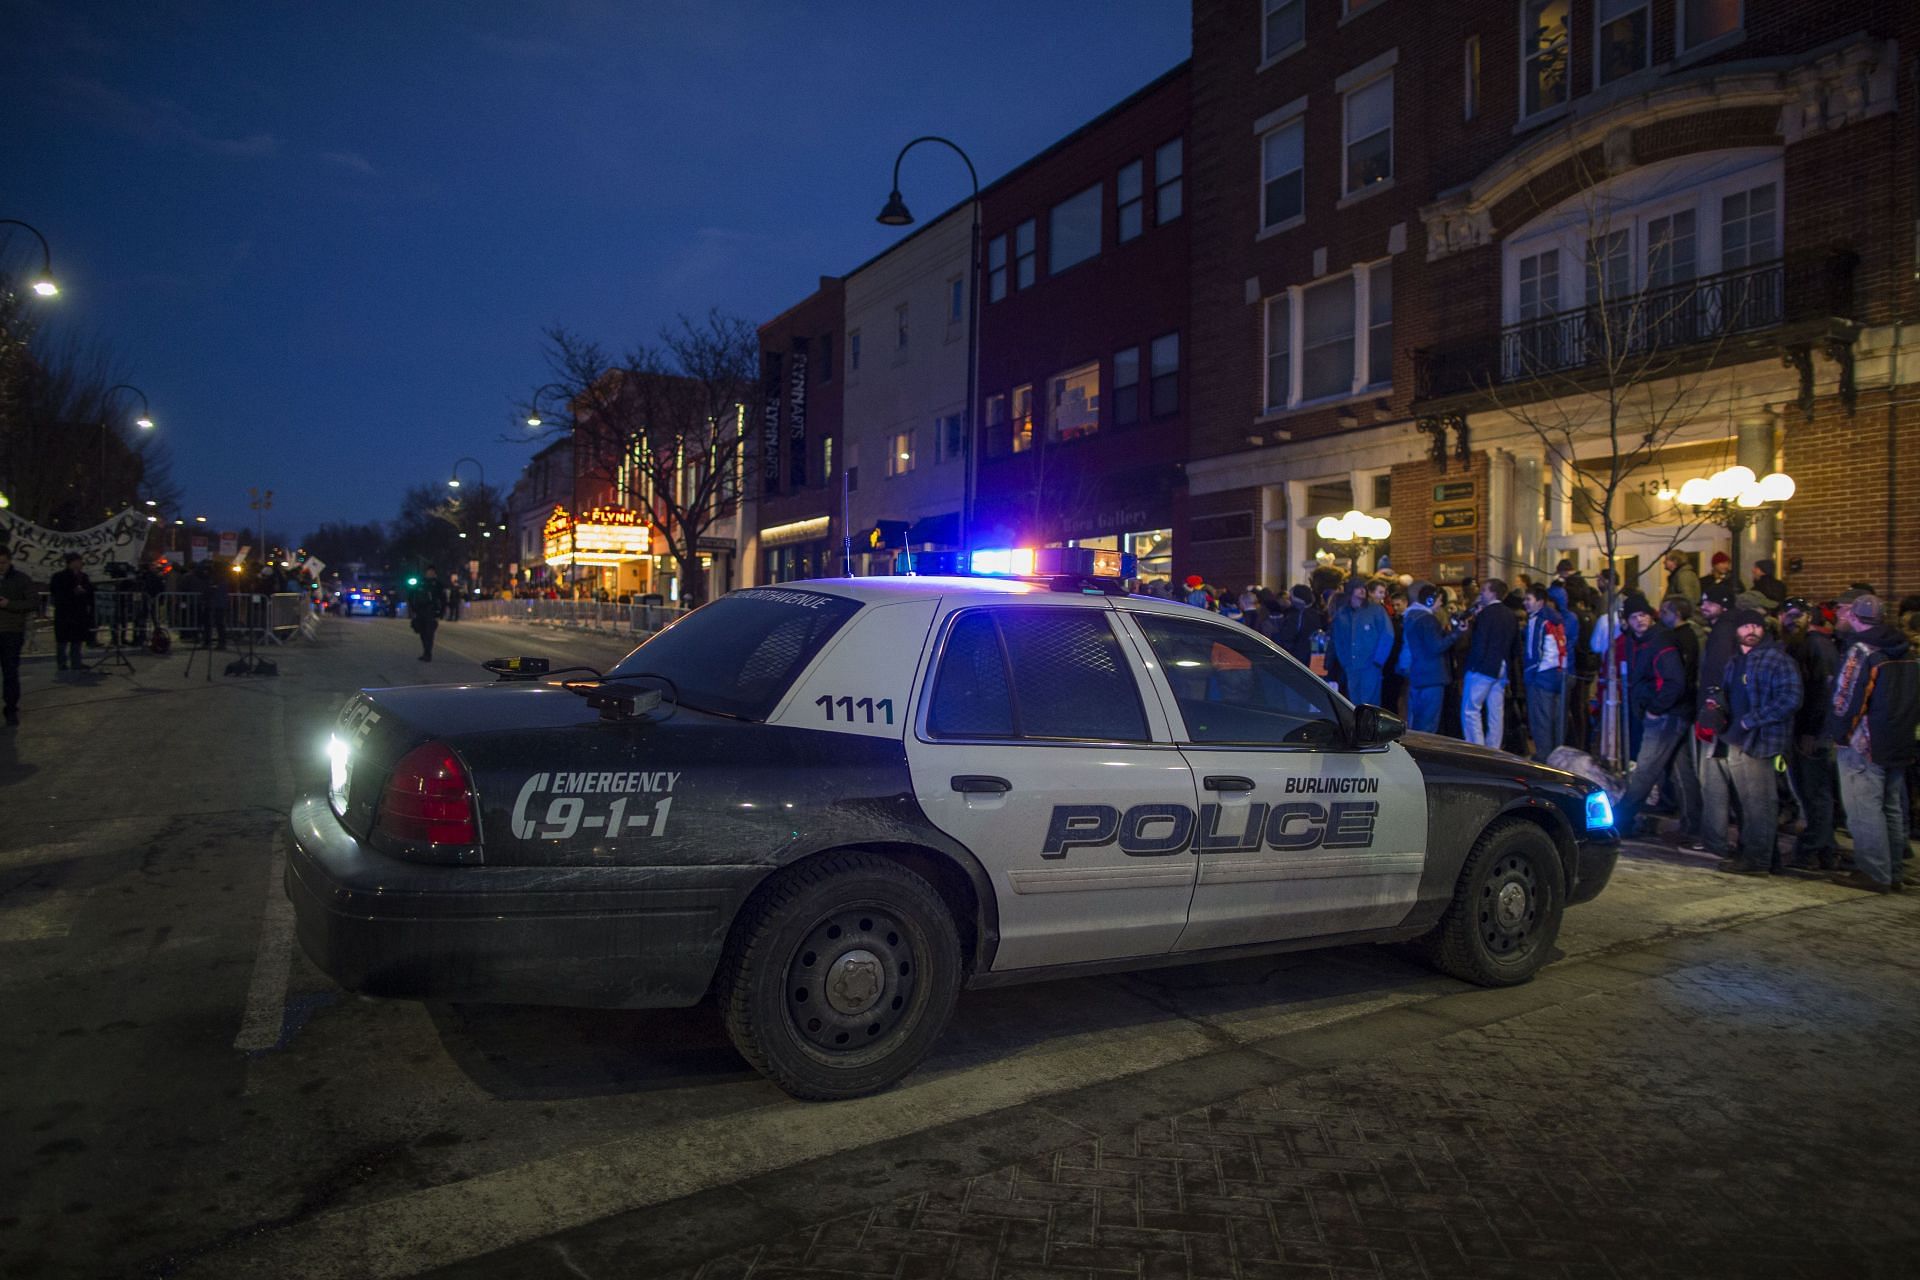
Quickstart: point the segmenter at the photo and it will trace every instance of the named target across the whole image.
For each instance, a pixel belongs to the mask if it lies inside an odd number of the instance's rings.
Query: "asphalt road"
[[[521,652],[592,664],[615,660],[623,646],[604,638],[485,622],[444,625],[431,667],[400,620],[329,620],[317,641],[277,650],[278,678],[185,677],[186,654],[135,657],[136,672],[56,685],[48,658],[29,661],[23,728],[0,739],[0,1275],[325,1276],[662,1274],[790,1235],[813,1220],[936,1194],[940,1186],[1235,1095],[1338,1059],[1380,1068],[1405,1047],[1558,1011],[1579,1026],[1583,1001],[1666,967],[1677,949],[1711,947],[1738,958],[1769,928],[1821,933],[1868,921],[1902,946],[1882,947],[1890,974],[1909,982],[1916,900],[1866,898],[1813,880],[1735,880],[1651,847],[1635,849],[1600,900],[1569,913],[1560,962],[1519,992],[1480,993],[1407,963],[1391,949],[1359,948],[966,994],[934,1057],[902,1086],[880,1097],[833,1105],[794,1103],[749,1070],[729,1046],[711,1009],[622,1013],[394,1002],[344,995],[297,953],[279,881],[281,826],[293,795],[324,785],[323,730],[346,692],[361,687],[481,677],[479,659]],[[1550,1051],[1580,1079],[1579,1045]],[[1915,1129],[1902,1112],[1884,1120],[1903,1142]]]

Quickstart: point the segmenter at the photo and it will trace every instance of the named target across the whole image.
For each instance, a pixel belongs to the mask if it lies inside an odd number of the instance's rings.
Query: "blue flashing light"
[[[1130,554],[1093,548],[1042,547],[987,549],[974,550],[971,557],[971,571],[978,576],[1013,577],[1062,577],[1124,579],[1137,576],[1136,558]]]
[[[1595,790],[1586,795],[1586,826],[1589,831],[1608,830],[1614,826],[1614,813],[1610,798],[1604,790]]]

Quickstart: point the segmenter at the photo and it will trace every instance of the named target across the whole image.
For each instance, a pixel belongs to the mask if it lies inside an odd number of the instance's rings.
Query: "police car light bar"
[[[971,552],[971,571],[975,576],[1124,579],[1137,576],[1136,559],[1132,554],[1092,548],[1043,547],[1035,548],[980,549]]]

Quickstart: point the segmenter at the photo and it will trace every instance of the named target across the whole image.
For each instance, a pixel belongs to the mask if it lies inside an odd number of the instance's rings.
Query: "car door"
[[[987,871],[996,895],[1000,937],[994,970],[1166,954],[1185,927],[1195,873],[1186,846],[1196,811],[1191,769],[1170,740],[1158,698],[1144,692],[1141,653],[1115,631],[1113,611],[1103,601],[985,604],[974,601],[946,606],[921,690],[908,752],[916,794],[928,820],[972,851]]]
[[[1193,899],[1176,951],[1342,934],[1396,925],[1413,909],[1424,860],[1427,797],[1419,768],[1397,743],[1356,749],[1347,743],[1341,706],[1325,683],[1245,627],[1209,620],[1206,615],[1126,609],[1120,617],[1150,658],[1152,681],[1166,703],[1176,742],[1194,772],[1201,806],[1192,842],[1198,867]]]

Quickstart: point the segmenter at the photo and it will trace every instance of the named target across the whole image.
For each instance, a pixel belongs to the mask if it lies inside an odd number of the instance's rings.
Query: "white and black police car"
[[[1618,847],[1606,794],[1571,775],[1448,739],[1412,734],[1380,707],[1351,705],[1248,627],[1184,605],[1123,592],[1120,556],[1083,549],[973,552],[970,574],[824,580],[736,590],[657,633],[606,674],[562,682],[537,659],[496,659],[493,684],[385,689],[356,694],[333,727],[331,789],[295,805],[287,880],[305,953],[347,988],[390,996],[631,1008],[693,1005],[713,993],[734,1043],[754,1066],[797,1097],[843,1098],[879,1090],[913,1069],[940,1034],[961,988],[1334,944],[1407,940],[1442,971],[1489,987],[1526,981],[1550,956],[1565,906],[1593,898],[1609,880]]]

